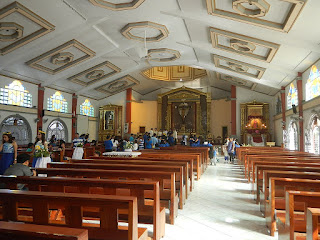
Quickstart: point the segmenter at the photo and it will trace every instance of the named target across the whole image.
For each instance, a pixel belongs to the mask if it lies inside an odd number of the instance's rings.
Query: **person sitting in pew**
[[[93,155],[93,157],[100,157],[101,156],[101,152],[99,151],[95,151]]]
[[[36,176],[36,171],[29,168],[30,155],[24,153],[17,156],[17,163],[13,165],[5,171],[4,175],[9,176],[9,175],[22,176]],[[20,190],[28,190],[26,189],[24,184],[17,184],[17,188]]]

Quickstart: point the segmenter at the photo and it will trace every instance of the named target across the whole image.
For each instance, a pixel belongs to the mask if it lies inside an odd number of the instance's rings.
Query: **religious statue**
[[[188,114],[191,107],[192,106],[190,106],[186,103],[185,102],[181,103],[178,107],[179,114],[182,118],[183,125],[184,123],[185,125],[185,119]]]

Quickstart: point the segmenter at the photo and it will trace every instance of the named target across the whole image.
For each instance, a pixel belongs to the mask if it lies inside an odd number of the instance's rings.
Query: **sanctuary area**
[[[320,218],[320,31],[316,26],[320,19],[320,0],[0,0],[0,6],[0,158],[0,239],[31,240],[43,239],[88,240],[179,240],[183,239],[252,240],[276,239],[283,240],[319,240]]]

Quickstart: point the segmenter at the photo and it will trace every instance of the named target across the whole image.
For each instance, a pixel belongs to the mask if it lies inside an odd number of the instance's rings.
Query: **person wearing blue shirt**
[[[132,133],[129,139],[130,142],[133,143],[135,139],[134,138],[134,137]]]
[[[105,147],[105,151],[108,152],[112,152],[113,144],[111,140],[111,137],[109,136],[107,136],[106,141],[104,143]]]
[[[152,144],[153,146],[157,146],[155,145],[158,144],[158,137],[157,139],[156,134],[155,132],[151,138]]]
[[[169,145],[172,146],[174,145],[175,141],[173,137],[173,135],[171,132],[168,138]]]
[[[152,149],[152,141],[150,137],[148,137],[146,143],[146,149]]]

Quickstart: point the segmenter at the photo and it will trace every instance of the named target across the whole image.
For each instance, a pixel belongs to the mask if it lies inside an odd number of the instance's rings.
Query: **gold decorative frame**
[[[139,7],[145,0],[135,0],[129,1],[125,3],[121,3],[117,4],[107,1],[103,0],[89,0],[93,5],[97,6],[111,10],[115,11],[128,10],[134,9]]]
[[[265,16],[268,12],[270,8],[270,4],[264,0],[233,0],[233,9],[239,13],[239,14],[244,15],[250,17],[261,17]],[[253,5],[258,8],[256,9],[251,9],[247,8],[242,5],[243,3],[247,3],[251,5]]]
[[[243,62],[242,62],[232,59],[217,55],[213,55],[213,60],[216,67],[219,68],[231,71],[244,75],[252,77],[259,79],[261,79],[261,78],[266,70],[265,68],[260,67]],[[230,65],[230,67],[225,66],[220,64],[220,60],[224,60],[227,61],[228,65]],[[251,70],[250,69],[258,71],[256,75],[248,72],[248,71],[242,71],[246,69]],[[239,69],[239,71],[235,70],[238,69]],[[234,66],[236,67],[231,67]]]
[[[280,1],[284,1],[292,4],[291,8],[286,16],[284,21],[280,23],[278,22],[267,21],[267,20],[247,16],[237,13],[223,10],[216,7],[216,2],[219,0],[206,0],[207,6],[208,14],[225,18],[250,24],[256,25],[262,27],[268,28],[274,30],[285,32],[289,32],[306,4],[308,0],[278,0]],[[226,0],[221,0],[224,1]]]
[[[99,108],[99,141],[105,141],[107,136],[109,135],[122,136],[122,127],[123,123],[122,122],[123,114],[123,110],[122,106],[113,105],[109,105],[103,106]],[[114,116],[113,129],[111,130],[105,129],[105,112],[110,111],[114,112]]]
[[[158,49],[149,49],[148,52],[148,59],[149,61],[164,62],[174,61],[180,58],[181,56],[180,52],[176,50],[165,48],[162,48]],[[156,59],[152,58],[152,54],[155,53],[163,53],[161,52],[166,52],[172,54],[173,56],[169,58],[158,58]]]
[[[271,62],[281,45],[275,43],[269,42],[255,38],[254,38],[239,34],[211,27],[210,28],[210,32],[212,44],[213,47],[219,49],[253,58],[259,60],[267,62]],[[245,46],[240,42],[244,42],[253,45],[255,49],[257,45],[268,49],[266,56],[254,54],[254,50],[250,45]],[[219,35],[230,39],[230,47],[223,45],[219,44],[218,39],[219,41]],[[237,49],[235,45],[239,47],[246,47],[253,51],[241,51],[241,49]]]
[[[113,81],[96,88],[94,89],[97,91],[108,94],[115,94],[122,91],[135,85],[140,84],[140,82],[131,76],[130,75],[126,75]],[[114,86],[115,90],[107,90],[107,88],[112,88],[110,87]],[[116,84],[120,84],[118,88]]]
[[[6,21],[4,23],[2,19],[14,13],[18,13],[29,19],[31,21],[41,27],[40,29],[26,36],[23,36],[23,26],[18,25],[17,23],[10,23],[11,25],[14,24],[20,26],[17,29],[17,34],[19,31],[22,37],[13,38],[13,43],[0,49],[0,55],[4,55],[14,50],[35,40],[36,39],[41,37],[55,30],[55,26],[50,23],[33,12],[21,4],[17,2],[13,2],[0,10],[0,19],[1,22],[0,29],[5,29],[8,27]],[[6,41],[0,36],[0,41]]]
[[[31,67],[50,74],[55,74],[65,70],[73,66],[89,59],[95,56],[95,52],[91,50],[87,47],[79,42],[77,40],[73,39],[37,57],[26,62],[27,65]],[[69,48],[74,47],[86,54],[86,55],[68,62],[60,67],[55,69],[51,69],[40,64],[38,63],[45,59],[49,58],[55,55],[60,53],[64,53],[63,51]]]
[[[148,21],[143,21],[145,22],[136,22],[127,24],[121,31],[122,35],[126,37],[127,39],[131,40],[135,40],[143,42],[145,41],[150,42],[157,42],[162,40],[167,37],[168,37],[169,33],[169,32],[165,25],[163,25],[156,23]],[[146,28],[148,27],[159,30],[159,35],[154,37],[147,37],[146,39],[143,37],[136,36],[130,33],[131,30],[135,28]]]
[[[88,86],[92,84],[110,77],[122,71],[121,70],[121,69],[110,62],[108,60],[97,65],[79,73],[73,76],[68,78],[68,80],[81,85],[84,86]],[[99,69],[102,67],[107,67],[114,71],[111,72],[106,74],[105,74],[103,70]],[[79,78],[85,75],[86,75],[87,80],[88,79],[92,81],[86,82],[79,79]]]
[[[180,81],[180,79],[183,79],[183,81],[190,81],[207,76],[207,74],[206,70],[180,65],[182,66],[174,66],[154,67],[150,68],[140,73],[144,76],[149,79],[155,80],[166,81]]]

